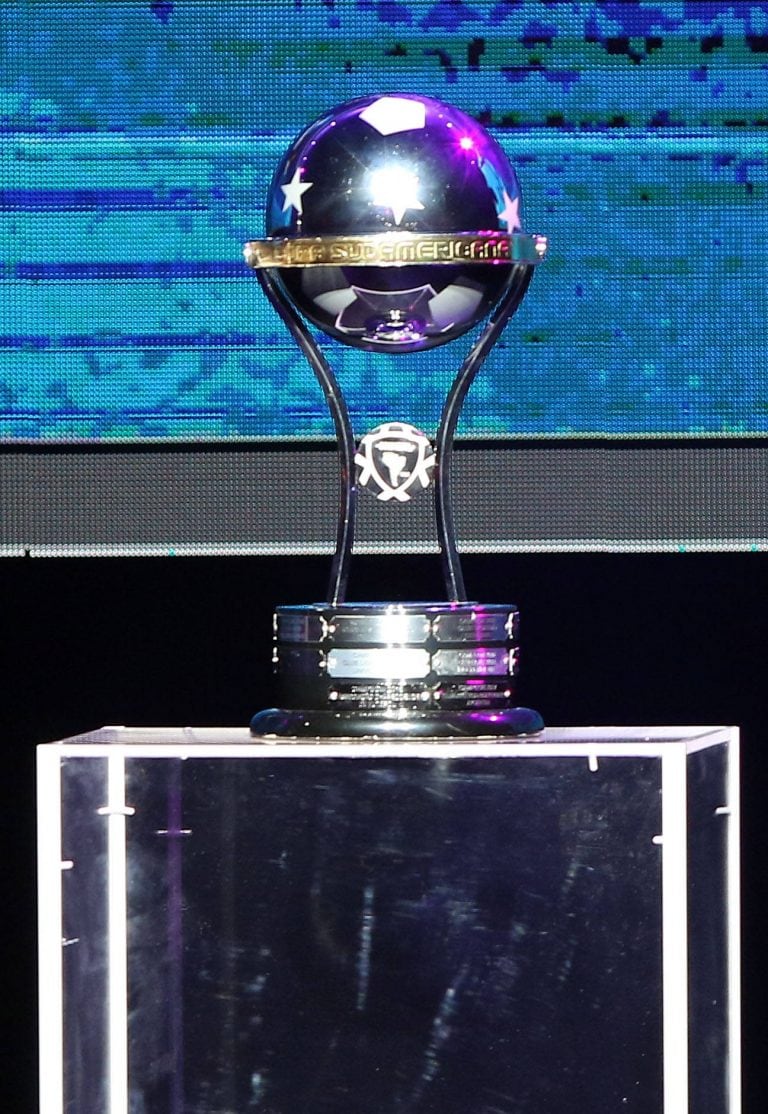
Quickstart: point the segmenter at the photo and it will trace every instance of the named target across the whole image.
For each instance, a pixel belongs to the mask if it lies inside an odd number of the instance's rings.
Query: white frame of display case
[[[602,757],[643,757],[661,759],[662,831],[653,839],[662,849],[662,958],[663,1114],[685,1114],[689,1109],[688,999],[687,810],[679,805],[687,799],[687,758],[695,752],[721,744],[728,748],[727,798],[717,812],[728,819],[726,862],[727,885],[728,1057],[729,1114],[741,1112],[739,761],[739,731],[733,727],[692,727],[656,728],[548,728],[538,736],[504,742],[492,738],[452,741],[327,740],[288,742],[253,738],[245,728],[143,728],[113,727],[38,747],[38,898],[40,1114],[63,1114],[64,1061],[62,949],[62,873],[73,865],[62,858],[61,795],[61,759],[72,757],[107,759],[107,799],[99,810],[107,819],[108,909],[108,1110],[104,1114],[128,1114],[127,913],[126,821],[133,811],[125,796],[125,762],[127,758],[379,758],[584,757],[595,772]],[[619,736],[632,732],[626,742]]]

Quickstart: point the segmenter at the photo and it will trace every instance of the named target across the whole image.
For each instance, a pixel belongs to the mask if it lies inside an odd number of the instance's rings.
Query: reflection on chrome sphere
[[[520,231],[520,192],[516,176],[504,152],[478,123],[460,111],[435,100],[411,94],[393,94],[350,101],[313,123],[299,136],[280,163],[270,188],[267,217],[268,237],[369,236],[398,233],[437,234]],[[404,352],[436,346],[458,337],[486,316],[507,290],[518,267],[504,260],[492,263],[411,263],[392,265],[282,267],[276,274],[285,294],[309,320],[341,343],[378,351]]]

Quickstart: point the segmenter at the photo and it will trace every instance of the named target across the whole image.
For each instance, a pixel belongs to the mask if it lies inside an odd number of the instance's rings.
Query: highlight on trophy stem
[[[514,704],[518,657],[518,611],[514,605],[471,601],[467,598],[457,544],[451,493],[453,442],[462,405],[473,380],[528,288],[535,267],[546,255],[546,238],[522,232],[519,181],[505,153],[489,133],[466,113],[431,98],[405,93],[362,98],[343,104],[314,122],[294,141],[277,168],[267,200],[267,237],[245,244],[245,258],[318,379],[333,419],[339,454],[339,487],[336,544],[325,602],[276,608],[274,661],[281,706],[256,713],[250,727],[255,734],[291,737],[469,737],[531,734],[544,726],[538,712]],[[434,440],[404,420],[390,420],[356,439],[341,388],[310,327],[317,327],[338,343],[374,352],[409,355],[453,341],[486,321],[461,364],[445,399]],[[445,587],[445,601],[404,603],[346,603],[359,487],[396,507],[431,487]]]

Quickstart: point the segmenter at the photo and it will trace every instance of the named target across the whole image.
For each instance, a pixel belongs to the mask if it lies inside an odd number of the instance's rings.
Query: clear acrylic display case
[[[586,1114],[737,1114],[739,1107],[738,835],[737,730],[723,727],[686,728],[563,728],[519,741],[289,743],[252,739],[244,729],[106,729],[39,748],[39,893],[41,1114]]]

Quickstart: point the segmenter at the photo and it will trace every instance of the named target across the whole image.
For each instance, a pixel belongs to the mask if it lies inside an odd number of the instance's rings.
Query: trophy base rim
[[[533,709],[517,706],[490,711],[451,710],[424,712],[405,712],[392,717],[377,712],[335,711],[324,709],[295,709],[269,708],[256,713],[250,722],[250,733],[255,736],[294,739],[367,739],[403,741],[429,739],[508,738],[538,735],[545,725],[541,715]]]

